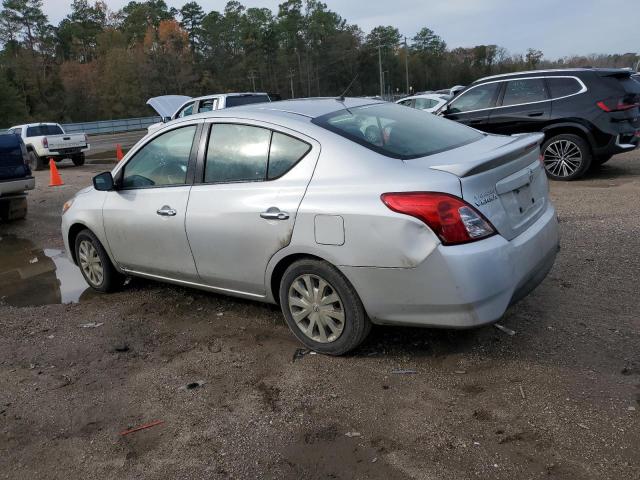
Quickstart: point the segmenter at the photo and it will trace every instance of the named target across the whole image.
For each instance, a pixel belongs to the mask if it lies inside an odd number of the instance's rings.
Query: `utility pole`
[[[256,77],[255,72],[254,70],[251,70],[249,75],[248,77],[251,81],[252,82],[253,92],[256,92],[255,81]]]
[[[291,96],[291,98],[295,98],[294,91],[293,83],[293,79],[295,74],[295,70],[292,68],[289,69],[289,74],[288,76],[290,80]]]
[[[381,46],[379,43],[378,48],[379,66],[380,86],[380,93],[382,99],[384,96],[384,84],[382,67],[381,54]]]
[[[409,80],[408,61],[408,57],[409,53],[407,43],[407,39],[405,35],[404,39],[405,55],[405,64],[406,84],[406,91],[408,95],[409,93]]]

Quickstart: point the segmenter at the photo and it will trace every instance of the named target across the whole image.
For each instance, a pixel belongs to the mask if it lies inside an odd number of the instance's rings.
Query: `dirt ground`
[[[120,293],[105,296],[83,292],[78,303],[19,307],[0,305],[0,479],[236,478],[321,479],[640,479],[640,311],[638,307],[640,260],[640,151],[619,156],[582,181],[550,185],[561,221],[562,250],[550,275],[536,291],[508,311],[501,323],[516,332],[512,337],[491,326],[471,331],[455,331],[378,327],[356,353],[340,358],[308,354],[293,361],[299,345],[288,331],[276,307],[135,279]],[[0,225],[0,251],[21,250],[0,258],[3,264],[39,265],[51,275],[61,269],[59,221],[62,203],[106,166],[92,165],[77,168],[60,166],[65,187],[47,188],[47,172],[37,172],[37,190],[30,194],[28,220]],[[40,304],[49,292],[61,302],[56,282],[31,282],[8,276],[0,296]],[[156,420],[164,423],[126,435],[119,433]]]

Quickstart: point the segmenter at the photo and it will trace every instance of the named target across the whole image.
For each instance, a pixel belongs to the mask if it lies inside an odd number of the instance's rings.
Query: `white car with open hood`
[[[181,95],[168,95],[150,98],[146,104],[150,106],[162,117],[162,122],[157,123],[148,127],[148,132],[153,132],[157,130],[166,122],[198,113],[202,113],[225,108],[258,103],[270,102],[270,96],[266,93],[246,92],[248,93],[231,93],[210,95],[194,98]]]

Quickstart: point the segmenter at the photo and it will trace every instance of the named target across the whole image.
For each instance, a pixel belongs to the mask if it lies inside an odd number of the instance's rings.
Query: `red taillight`
[[[42,140],[42,145],[44,148],[48,148],[48,141],[47,137],[43,137]]]
[[[386,193],[381,196],[383,203],[393,211],[415,217],[427,224],[441,240],[444,245],[451,245],[472,242],[495,234],[495,229],[477,210],[461,199],[450,194],[434,192],[400,192],[398,193]]]
[[[611,112],[628,110],[636,107],[640,106],[640,103],[633,103],[627,102],[622,99],[610,99],[597,102],[597,106],[602,110],[606,112]]]

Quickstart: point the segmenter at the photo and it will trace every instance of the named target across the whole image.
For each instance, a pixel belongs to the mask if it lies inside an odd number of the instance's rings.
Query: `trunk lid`
[[[508,137],[506,136],[488,135],[479,141],[447,152],[409,161],[420,163],[429,168],[450,173],[458,177],[461,185],[462,197],[484,215],[504,238],[510,240],[523,232],[542,215],[548,201],[548,185],[545,172],[539,160],[540,150],[543,134],[536,133]]]

